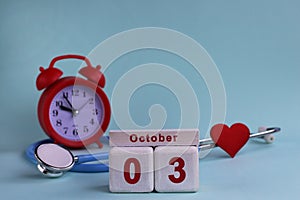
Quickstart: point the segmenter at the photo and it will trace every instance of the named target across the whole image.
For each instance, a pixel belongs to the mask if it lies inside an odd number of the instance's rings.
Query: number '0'
[[[127,183],[131,184],[135,184],[140,180],[141,172],[141,167],[139,161],[135,158],[130,158],[126,160],[124,166],[124,177]],[[130,165],[133,164],[134,166],[135,171],[134,174],[133,178],[131,178],[130,173]]]

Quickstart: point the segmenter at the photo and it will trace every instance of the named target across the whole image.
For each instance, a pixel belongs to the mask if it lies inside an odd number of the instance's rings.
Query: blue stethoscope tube
[[[75,164],[74,165],[70,170],[70,171],[77,172],[87,172],[91,173],[96,172],[108,172],[109,170],[109,166],[105,164],[101,163],[90,163],[88,162],[99,161],[104,161],[109,159],[109,153],[107,152],[102,152],[104,153],[89,154],[73,156],[75,160]],[[47,140],[42,140],[32,144],[26,149],[26,155],[29,160],[34,164],[38,164],[37,160],[35,156],[35,151],[37,147],[43,144],[49,143],[53,143],[53,140],[49,139],[45,139]],[[250,138],[263,138],[269,143],[270,143],[274,140],[270,141],[263,137],[267,136],[271,136],[271,134],[275,133],[280,131],[281,129],[277,127],[272,127],[274,128],[267,128],[263,131],[255,133],[250,134]],[[205,139],[199,140],[199,146],[198,150],[205,150],[217,147],[214,143],[211,138],[209,138]]]

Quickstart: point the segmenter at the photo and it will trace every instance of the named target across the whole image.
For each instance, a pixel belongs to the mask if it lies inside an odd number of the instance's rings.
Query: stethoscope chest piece
[[[51,177],[57,177],[62,176],[64,172],[69,170],[74,166],[75,162],[75,160],[73,154],[68,150],[58,145],[51,143],[46,143],[38,146],[35,151],[35,156],[38,162],[37,168],[38,168],[40,172],[46,176]]]

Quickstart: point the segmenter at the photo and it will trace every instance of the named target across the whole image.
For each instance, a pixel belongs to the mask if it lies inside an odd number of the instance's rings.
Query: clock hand
[[[84,106],[85,108],[85,104],[86,106],[89,101],[90,103],[90,100],[87,100],[81,107],[76,110],[80,111]]]
[[[79,110],[69,108],[65,106],[61,105],[60,108],[62,110],[66,111],[71,112],[73,117],[78,115],[79,114]]]
[[[72,109],[62,105],[60,106],[59,106],[61,110],[67,111],[73,113],[73,110]]]
[[[72,110],[77,110],[75,109],[74,109],[72,105],[67,96],[63,95],[63,97],[67,102],[69,106],[70,106]]]
[[[72,112],[73,117],[79,114],[79,110],[74,108],[68,98],[69,97],[63,94],[63,97],[67,102],[71,108],[69,108]]]

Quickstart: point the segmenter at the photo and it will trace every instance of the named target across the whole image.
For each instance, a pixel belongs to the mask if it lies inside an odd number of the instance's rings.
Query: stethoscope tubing
[[[70,171],[77,172],[86,172],[90,173],[97,172],[108,172],[109,168],[108,164],[100,163],[88,163],[95,161],[99,162],[108,161],[109,157],[109,153],[107,152],[102,152],[104,153],[88,154],[74,156],[75,161],[74,165]],[[46,139],[34,143],[29,146],[26,150],[26,155],[29,160],[34,164],[38,164],[38,163],[35,157],[35,150],[39,145],[47,143],[53,143],[54,141],[50,139]],[[198,152],[199,151],[211,149],[217,147],[217,145],[213,142],[211,138],[205,138],[207,139],[203,139],[199,140]],[[281,129],[278,127],[271,127],[273,128],[268,128],[264,131],[259,132],[255,133],[251,133],[249,137],[252,138],[261,138],[265,136],[266,135],[272,134],[280,131]]]

